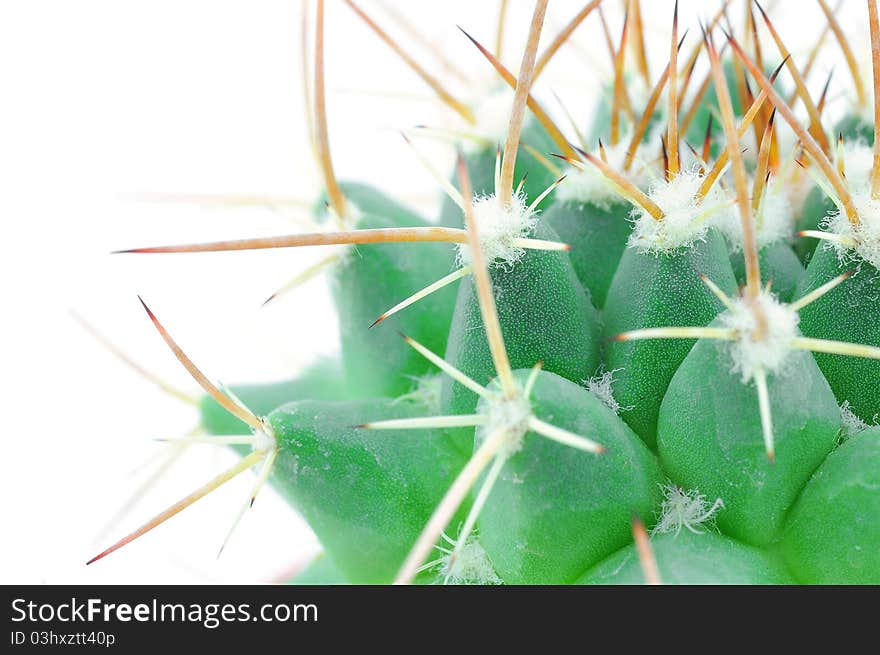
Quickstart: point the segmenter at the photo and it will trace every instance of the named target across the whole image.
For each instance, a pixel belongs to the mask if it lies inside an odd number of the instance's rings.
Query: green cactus
[[[315,126],[325,189],[315,206],[326,232],[127,251],[165,253],[331,245],[346,247],[329,269],[341,332],[340,357],[322,360],[289,381],[218,388],[198,370],[149,309],[145,309],[168,347],[207,393],[199,404],[201,433],[187,439],[230,445],[242,455],[239,463],[92,559],[92,563],[147,532],[233,477],[253,467],[259,475],[249,503],[266,480],[306,519],[325,550],[292,584],[404,583],[437,584],[755,584],[880,583],[880,430],[869,427],[880,413],[880,206],[871,190],[877,170],[856,181],[829,158],[821,127],[800,124],[759,60],[730,35],[724,61],[714,43],[716,17],[696,50],[709,58],[708,84],[680,106],[678,99],[696,56],[679,62],[678,14],[674,15],[667,70],[654,87],[658,92],[625,123],[623,96],[638,77],[624,73],[625,43],[615,54],[615,80],[596,105],[589,148],[570,145],[532,94],[532,85],[557,47],[592,9],[581,12],[540,60],[535,56],[548,1],[537,0],[518,77],[471,38],[513,92],[504,148],[489,138],[458,152],[456,170],[437,177],[447,194],[436,225],[367,184],[336,181],[328,150],[323,81],[323,38],[316,39]],[[778,148],[774,124],[782,118],[795,131],[817,182],[804,207],[796,212],[785,175],[800,169]],[[407,60],[460,116],[475,125],[474,108],[458,102],[407,55]],[[724,128],[724,141],[707,139],[702,154],[681,148],[682,134],[704,136],[715,120]],[[638,127],[665,123],[662,157]],[[759,148],[754,161],[744,159],[740,140],[754,126]],[[803,269],[810,247],[792,246],[802,229],[823,240]],[[346,1],[388,43],[387,34],[353,2]],[[769,17],[765,17],[782,59],[788,54]],[[567,179],[560,177],[551,154],[567,163]],[[323,36],[323,1],[318,1],[316,31]],[[670,86],[667,107],[657,109],[661,89]],[[866,129],[849,116],[847,133]],[[869,18],[876,28],[876,6],[869,1]]]

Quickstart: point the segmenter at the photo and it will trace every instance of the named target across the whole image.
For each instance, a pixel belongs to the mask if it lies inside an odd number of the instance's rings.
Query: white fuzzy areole
[[[467,126],[468,130],[494,143],[503,143],[507,136],[514,97],[514,91],[508,87],[494,89],[487,93],[482,93],[472,99],[470,104],[475,120],[474,125]],[[463,144],[467,152],[485,147],[485,145],[469,139]]]
[[[794,231],[795,217],[789,190],[781,181],[772,180],[766,188],[755,219],[755,239],[759,249],[774,243],[791,239]],[[732,251],[740,253],[743,249],[743,235],[742,224],[738,211],[721,212],[715,219],[714,224],[725,236]]]
[[[471,535],[461,547],[453,563],[449,564],[450,554],[440,558],[440,570],[448,583],[458,585],[498,585],[503,584],[503,580],[498,576],[486,552],[474,535]]]
[[[606,210],[616,203],[626,203],[616,188],[595,166],[588,165],[583,167],[568,166],[566,172],[566,181],[556,191],[556,202],[588,203]],[[623,170],[628,148],[628,138],[624,137],[616,145],[604,147],[608,163],[613,170]],[[592,154],[598,158],[600,154],[598,147]]]
[[[874,426],[863,420],[852,411],[849,400],[846,400],[840,406],[840,410],[842,425],[842,430],[841,439],[844,440],[856,435]],[[873,425],[877,425],[878,417],[876,414],[873,418]]]
[[[428,373],[419,377],[409,376],[415,381],[416,385],[414,389],[408,393],[400,396],[393,400],[392,405],[409,401],[414,401],[420,403],[424,406],[427,413],[432,414],[441,414],[441,398],[443,385],[445,378],[444,373]]]
[[[251,447],[253,451],[273,449],[277,447],[277,440],[275,436],[274,431],[267,420],[261,418],[262,430],[252,429],[254,440]]]
[[[880,269],[880,199],[871,198],[870,190],[867,189],[861,193],[853,194],[852,199],[860,221],[857,225],[852,224],[848,219],[845,213],[838,213],[831,216],[822,224],[824,228],[833,233],[853,239],[857,244],[854,248],[832,241],[833,246],[837,251],[841,262],[851,263],[860,258],[870,263],[876,268]]]
[[[664,496],[657,522],[652,531],[652,535],[672,532],[679,533],[683,527],[696,534],[701,534],[705,531],[699,528],[714,529],[714,518],[718,510],[724,508],[724,502],[719,498],[710,504],[707,498],[696,489],[686,491],[671,482],[661,486]]]
[[[501,397],[489,399],[482,406],[481,413],[486,416],[486,423],[477,428],[478,436],[485,439],[502,430],[506,433],[505,441],[498,454],[508,457],[520,450],[523,444],[523,438],[528,430],[528,423],[532,413],[530,401],[518,394],[509,400]]]
[[[761,339],[756,340],[753,335],[758,327],[758,321],[750,300],[743,298],[732,298],[733,310],[725,312],[720,316],[722,327],[737,330],[737,339],[729,343],[733,366],[733,371],[741,373],[743,383],[751,382],[757,370],[763,370],[769,373],[777,373],[782,370],[793,350],[792,342],[798,335],[799,315],[787,305],[779,302],[776,297],[768,293],[761,293],[755,301],[761,309],[766,319],[766,332]]]
[[[620,414],[621,411],[629,411],[635,408],[632,406],[622,407],[613,395],[614,374],[624,369],[619,368],[610,371],[606,371],[598,373],[588,380],[583,381],[588,390],[616,414]]]
[[[487,264],[491,266],[512,267],[524,254],[524,249],[514,243],[514,239],[527,237],[537,223],[537,214],[528,210],[525,195],[521,193],[512,197],[511,202],[506,206],[494,195],[476,197],[473,202],[473,214],[476,225],[480,243]],[[468,242],[458,246],[458,261],[460,265],[471,264],[471,250]]]
[[[713,216],[719,221],[718,214],[732,210],[732,200],[716,183],[701,203],[695,199],[703,180],[696,167],[684,169],[671,181],[661,180],[654,181],[647,195],[660,207],[664,214],[662,220],[657,220],[642,208],[635,208],[631,215],[634,221],[634,229],[627,245],[640,251],[657,254],[684,247],[690,247],[699,241],[705,240]]]

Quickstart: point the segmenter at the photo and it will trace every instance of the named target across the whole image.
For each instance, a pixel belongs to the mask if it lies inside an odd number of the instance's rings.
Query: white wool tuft
[[[262,430],[251,429],[254,436],[254,440],[252,444],[252,450],[267,450],[277,447],[277,442],[274,431],[268,421],[262,418],[261,422],[263,426]]]
[[[755,233],[757,245],[759,249],[776,242],[792,239],[795,222],[795,217],[789,190],[781,181],[772,180],[765,189],[764,196],[760,204],[758,213],[755,217]],[[743,248],[743,235],[741,219],[738,211],[720,212],[713,224],[723,232],[733,252],[741,252]]]
[[[724,212],[731,212],[732,199],[715,184],[702,202],[697,202],[696,196],[703,179],[696,167],[682,170],[672,181],[657,180],[649,190],[648,195],[664,212],[663,220],[657,220],[642,208],[635,208],[632,213],[635,225],[628,245],[641,251],[657,254],[682,247],[690,247],[696,242],[705,240],[710,224],[710,218]]]
[[[520,395],[507,399],[502,397],[490,399],[482,407],[481,411],[486,417],[486,423],[477,428],[478,436],[484,439],[502,429],[506,432],[505,443],[500,453],[507,458],[522,448],[523,438],[528,430],[528,423],[532,413],[530,402]]]
[[[261,427],[258,429],[252,426],[250,428],[253,438],[251,445],[252,451],[267,450],[277,448],[277,440],[271,423],[264,417],[260,417],[259,422]],[[224,385],[220,385],[223,391],[238,406],[248,412],[250,411],[234,391]]]
[[[840,406],[840,410],[842,425],[842,429],[841,440],[845,440],[872,427],[872,425],[863,420],[852,411],[849,401],[844,401]],[[876,414],[873,418],[873,425],[877,425],[878,417]]]
[[[588,203],[606,210],[616,203],[624,203],[629,202],[622,198],[615,185],[609,180],[593,165],[588,164],[582,168],[569,166],[566,171],[566,180],[556,191],[556,200],[560,202]],[[627,154],[629,142],[628,136],[624,136],[616,145],[604,147],[609,166],[615,170],[622,171]],[[598,158],[600,155],[598,147],[592,154]],[[638,180],[629,175],[631,181],[638,185]]]
[[[514,239],[527,237],[537,223],[537,214],[528,210],[525,195],[521,193],[512,197],[508,206],[503,205],[495,195],[481,196],[474,199],[473,212],[480,243],[488,265],[509,267],[516,263],[524,254],[524,249],[514,243]],[[468,242],[458,246],[458,263],[463,266],[471,263],[471,251]]]
[[[486,552],[474,535],[471,535],[460,549],[454,562],[450,565],[450,555],[446,555],[439,560],[439,568],[447,583],[458,585],[499,585],[504,583],[497,574]]]
[[[847,218],[845,213],[839,213],[830,217],[823,223],[823,227],[836,234],[854,239],[857,244],[854,249],[858,257],[870,263],[876,268],[880,269],[880,199],[872,198],[869,189],[861,193],[853,194],[853,201],[860,220],[859,225],[853,225]],[[842,244],[834,243],[841,261],[852,261],[853,249]]]
[[[624,369],[619,368],[609,371],[601,372],[584,382],[589,392],[593,394],[616,414],[618,414],[622,411],[628,411],[633,409],[633,406],[621,407],[613,395],[614,373]]]
[[[445,377],[443,373],[429,373],[422,376],[410,376],[416,386],[409,393],[399,396],[392,401],[392,405],[408,401],[414,401],[423,404],[427,412],[433,414],[441,414],[441,401],[442,389]]]
[[[514,91],[507,86],[485,93],[481,93],[470,102],[476,123],[467,126],[468,131],[481,136],[493,143],[503,143],[507,135],[514,97]],[[465,149],[470,151],[486,146],[469,139],[465,143]]]
[[[756,301],[763,311],[767,325],[767,333],[759,340],[753,339],[753,334],[758,327],[758,321],[749,300],[744,298],[733,298],[734,309],[723,313],[720,318],[723,327],[734,329],[738,333],[736,340],[730,343],[734,372],[740,372],[744,383],[751,381],[756,371],[762,369],[770,373],[777,373],[782,369],[792,351],[792,340],[798,336],[799,315],[788,306],[779,302],[777,298],[767,293],[761,293]]]
[[[718,510],[725,507],[721,498],[717,498],[711,505],[706,496],[700,493],[698,489],[686,491],[671,482],[661,486],[664,496],[657,522],[652,531],[652,535],[672,532],[679,533],[683,527],[696,534],[701,534],[705,531],[698,528],[702,526],[714,530],[714,518]]]

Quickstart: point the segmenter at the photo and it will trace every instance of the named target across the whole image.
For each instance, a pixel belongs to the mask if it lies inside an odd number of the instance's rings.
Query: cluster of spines
[[[783,59],[780,68],[787,64],[810,117],[808,128],[803,127],[773,85],[764,73],[757,36],[753,37],[757,59],[753,62],[730,32],[726,35],[741,74],[741,99],[751,98],[751,104],[738,127],[711,33],[722,12],[704,29],[704,44],[711,61],[710,75],[698,91],[698,100],[706,92],[710,78],[715,84],[727,145],[713,166],[709,167],[710,122],[701,154],[692,149],[695,159],[701,162],[702,197],[730,164],[741,222],[746,266],[746,283],[741,304],[753,313],[757,328],[748,335],[730,329],[685,326],[632,331],[618,336],[619,341],[647,338],[706,338],[726,340],[762,340],[769,330],[761,303],[763,290],[753,221],[770,173],[772,158],[778,164],[778,148],[772,128],[777,111],[796,132],[803,154],[796,162],[806,157],[819,168],[850,223],[858,225],[859,216],[839,166],[835,167],[828,155],[830,148],[819,118],[825,98],[814,104],[804,84],[803,78],[766,14],[760,10]],[[493,307],[491,287],[473,217],[473,200],[466,169],[459,158],[460,192],[443,180],[444,189],[462,209],[466,220],[465,229],[439,227],[360,230],[353,228],[349,204],[336,181],[329,152],[323,82],[323,2],[319,1],[315,51],[314,120],[310,120],[311,140],[324,175],[331,213],[339,231],[261,239],[132,250],[127,252],[197,252],[319,245],[403,242],[449,242],[469,246],[473,261],[380,315],[374,325],[443,286],[471,273],[475,276],[489,341],[504,396],[510,398],[524,391],[516,389],[503,347],[503,339]],[[608,163],[601,141],[598,157],[562,139],[558,144],[563,154],[551,153],[578,168],[593,164],[627,200],[656,221],[663,221],[664,210],[626,176],[664,85],[669,84],[668,127],[662,143],[664,177],[669,182],[681,173],[680,136],[693,116],[690,111],[680,125],[678,117],[700,46],[688,61],[683,85],[679,89],[678,38],[676,5],[669,64],[653,90],[646,111],[637,122],[623,171],[615,171]],[[529,106],[553,138],[561,138],[561,132],[530,94],[531,84],[568,35],[600,2],[588,3],[539,60],[535,55],[547,0],[538,0],[519,78],[514,78],[492,54],[469,37],[517,93],[506,145],[498,150],[495,192],[504,205],[517,193],[512,173],[525,109]],[[272,446],[261,447],[233,468],[94,559],[98,559],[161,522],[223,482],[262,460],[261,483],[271,470]],[[260,434],[266,435],[266,423],[217,388],[197,370],[147,309],[157,328],[183,364],[213,398]],[[431,523],[397,579],[410,581],[444,530],[453,512],[451,501],[438,507],[437,520]],[[615,146],[620,136],[619,114],[630,107],[622,77],[624,48],[634,16],[626,19],[619,48],[616,52],[611,141]],[[790,344],[794,348],[880,359],[878,348],[797,337]],[[739,141],[752,124],[760,147],[757,170],[750,195]],[[757,368],[754,373],[768,457],[773,457],[773,434],[766,389],[766,372]],[[481,471],[503,450],[501,436],[477,452],[461,478],[473,483]],[[530,429],[586,449],[601,452],[599,446],[536,424],[534,416]],[[469,111],[423,70],[422,75],[444,101],[470,123]],[[795,312],[849,278],[849,272],[789,305]],[[398,54],[405,54],[355,3],[347,2]],[[564,249],[568,246],[517,236],[520,248]],[[649,553],[638,537],[643,531],[635,521],[634,534],[648,574],[651,567]],[[761,87],[759,96],[753,98],[738,63],[747,69]],[[738,307],[708,278],[706,283],[731,312]],[[821,2],[831,29],[840,39],[839,28],[825,2]],[[527,208],[532,214],[541,200],[563,181],[561,177]],[[870,1],[872,35],[877,42],[876,5]],[[471,487],[462,483],[450,497],[462,500]],[[487,390],[470,379],[468,387],[485,394]],[[833,234],[808,232],[803,235],[834,239]],[[877,173],[872,178],[872,194],[879,185]],[[756,36],[755,18],[749,11],[751,29]],[[453,373],[458,382],[468,378],[462,372]],[[256,444],[252,437],[240,438],[241,443]],[[466,530],[457,543],[465,544],[469,535]],[[860,102],[864,102],[864,90],[857,86]],[[479,513],[481,490],[473,509]],[[474,513],[465,526],[470,529],[476,517]],[[407,61],[418,70],[418,64],[406,56]]]

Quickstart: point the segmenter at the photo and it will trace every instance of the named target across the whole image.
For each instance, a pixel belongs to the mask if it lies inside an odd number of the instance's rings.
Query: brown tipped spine
[[[528,39],[523,55],[519,75],[515,89],[515,95],[503,155],[501,175],[501,187],[498,191],[502,205],[508,205],[512,199],[513,189],[515,164],[530,91],[538,46],[546,12],[548,0],[537,0],[531,21]]]
[[[559,148],[569,157],[576,157],[575,153],[559,128],[533,97],[529,95],[527,104],[540,124],[548,133]],[[480,52],[508,85],[512,88],[517,88],[517,79],[501,62],[478,41],[459,25],[459,29]]]

